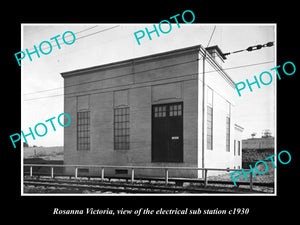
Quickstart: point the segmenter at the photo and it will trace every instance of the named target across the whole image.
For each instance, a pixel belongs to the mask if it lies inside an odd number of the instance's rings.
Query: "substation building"
[[[238,96],[235,90],[234,82],[222,68],[222,64],[226,58],[217,45],[205,49],[200,45],[194,46],[117,62],[61,73],[64,80],[64,111],[70,115],[72,123],[64,129],[64,165],[87,165],[86,169],[82,167],[77,172],[87,174],[100,174],[99,168],[87,167],[91,165],[135,166],[156,167],[187,167],[210,168],[241,168],[242,151],[241,142],[243,128],[236,124],[236,116],[234,99]],[[169,176],[197,178],[202,176],[202,170],[169,170]],[[146,168],[135,170],[135,176],[160,176],[164,175],[164,170]],[[105,170],[105,174],[123,176],[130,173],[130,169],[111,168]],[[74,168],[66,167],[66,173],[74,173]]]

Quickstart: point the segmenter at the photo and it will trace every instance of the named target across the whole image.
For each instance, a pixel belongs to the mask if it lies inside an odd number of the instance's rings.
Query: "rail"
[[[243,171],[240,169],[231,169],[213,168],[209,168],[187,167],[170,167],[148,166],[125,166],[103,165],[62,165],[42,164],[26,164],[22,165],[25,167],[29,167],[29,174],[31,178],[33,175],[33,167],[51,167],[51,171],[50,175],[53,179],[55,175],[54,172],[54,168],[61,167],[74,167],[75,169],[74,176],[76,180],[78,177],[78,169],[83,168],[97,168],[101,169],[101,180],[102,182],[105,178],[105,169],[111,168],[118,169],[129,169],[131,170],[131,174],[130,179],[131,179],[131,183],[133,183],[135,178],[135,170],[148,169],[160,169],[165,171],[164,176],[166,186],[169,182],[169,171],[172,170],[200,170],[204,171],[204,186],[206,187],[208,184],[208,171],[227,171],[225,172],[234,171]],[[253,184],[252,173],[250,173],[250,175],[249,184],[251,192],[253,189]]]

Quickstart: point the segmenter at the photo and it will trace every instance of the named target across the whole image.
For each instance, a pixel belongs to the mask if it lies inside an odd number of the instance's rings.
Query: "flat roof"
[[[125,64],[131,64],[134,60],[135,62],[139,61],[148,60],[159,57],[177,54],[180,54],[192,51],[196,51],[200,49],[201,47],[201,45],[197,45],[193,46],[185,48],[177,49],[165,52],[157,53],[149,55],[145,55],[145,56],[128,59],[115,62],[104,64],[99,65],[85,68],[74,70],[72,71],[62,72],[61,75],[63,77],[69,76],[76,75],[79,73],[88,72],[100,69],[106,69],[110,67],[119,66],[121,66]]]
[[[207,51],[206,57],[210,62],[214,64],[215,67],[217,67],[216,71],[218,71],[225,80],[229,82],[229,83],[234,89],[235,87],[234,85],[235,83],[231,78],[222,68],[211,56],[205,48],[199,44],[200,45],[196,45],[184,48],[177,49],[149,55],[144,56],[135,58],[128,59],[110,63],[79,69],[60,73],[63,78],[71,76],[74,76],[79,75],[86,72],[91,72],[104,69],[108,69],[114,67],[123,66],[127,64],[129,64],[153,59],[161,57],[165,57],[171,55],[189,53],[187,52],[197,51],[203,54]]]

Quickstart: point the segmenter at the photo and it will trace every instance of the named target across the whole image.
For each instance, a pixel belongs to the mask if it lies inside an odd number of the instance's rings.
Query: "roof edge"
[[[215,69],[229,84],[234,90],[235,88],[235,83],[229,75],[224,70],[219,64],[210,54],[204,47],[200,45],[200,51],[203,56],[205,55],[205,58],[209,60],[208,61]]]
[[[128,59],[100,65],[85,68],[69,71],[64,72],[60,73],[63,78],[70,76],[77,75],[78,75],[85,72],[90,72],[98,70],[105,69],[113,67],[123,66],[127,64],[131,64],[131,63],[135,62],[150,60],[154,58],[162,57],[174,54],[180,54],[187,53],[191,51],[198,51],[201,47],[201,45],[194,45],[196,46],[192,46],[179,49],[171,50],[166,52],[162,52],[149,55],[147,55],[135,58]]]

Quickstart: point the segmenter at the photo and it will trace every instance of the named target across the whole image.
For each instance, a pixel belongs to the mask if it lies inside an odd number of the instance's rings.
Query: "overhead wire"
[[[106,80],[113,79],[138,73],[146,72],[159,69],[170,67],[183,64],[190,63],[195,61],[197,60],[194,60],[185,62],[181,63],[178,63],[170,65],[159,67],[152,69],[140,71],[132,73],[123,74],[118,76],[111,77],[85,82],[78,84],[74,84],[63,87],[56,88],[38,91],[34,92],[26,93],[24,95],[34,94],[39,93],[61,89],[81,85],[85,85],[85,84],[97,82]],[[86,37],[112,29],[113,29],[120,26],[121,25],[115,25],[117,26],[110,27],[93,33],[78,37],[77,39],[85,38]],[[269,62],[265,62],[259,63],[246,65],[227,68],[221,69],[224,70],[228,70],[233,69],[240,68],[257,65],[274,62],[275,61],[267,61]],[[63,94],[57,94],[55,95],[45,96],[41,97],[26,99],[23,101],[28,101],[38,99],[51,97],[55,97],[65,95]],[[211,41],[215,31],[216,27],[216,24],[210,36],[207,46],[208,47]],[[90,27],[75,33],[76,34],[95,28],[98,25],[91,27]],[[206,73],[214,72],[219,70],[214,70],[212,71],[206,71]],[[190,75],[196,75],[194,74],[187,74]],[[187,76],[185,75],[180,75],[183,76]],[[196,74],[200,74],[202,73],[198,73]]]
[[[94,25],[96,26],[89,27],[87,28],[74,33],[75,34],[81,33],[86,31],[89,30],[93,29],[99,25]],[[54,39],[50,40],[48,41],[50,42],[56,42],[56,40]],[[42,46],[43,50],[48,48],[50,47],[43,47]],[[35,50],[36,49],[32,48],[27,51]],[[58,43],[60,44],[64,44],[63,41],[62,43]],[[60,37],[57,39],[62,39]],[[54,47],[56,46],[58,45],[54,45]]]
[[[274,41],[269,42],[264,44],[253,45],[255,46],[249,46],[248,48],[234,51],[233,52],[223,53],[223,56],[227,56],[233,54],[239,53],[245,51],[251,52],[252,51],[259,50],[266,47],[270,47],[274,46]]]
[[[103,29],[99,31],[89,34],[78,37],[76,37],[76,40],[91,36],[99,33],[103,33],[102,32],[110,30],[120,26],[121,25],[117,25],[115,26]],[[86,31],[88,30],[95,29],[93,28],[98,27],[98,25],[95,25],[95,26],[84,29],[80,31],[73,33],[76,34],[81,33]],[[50,48],[49,46],[45,47],[42,47],[43,50]],[[58,46],[57,44],[54,44],[50,46],[53,47],[51,48]],[[62,42],[60,43],[58,44],[61,45],[62,45],[66,43]],[[32,48],[27,51],[30,51],[34,50],[36,49]],[[70,35],[66,35],[66,37],[68,37],[72,36],[71,33]],[[52,39],[54,40],[50,40],[50,42],[55,41],[56,43],[56,40]],[[62,39],[60,38],[59,38],[57,39]]]
[[[216,25],[215,25],[209,40],[207,46],[208,47],[211,41],[215,31],[216,27]]]

